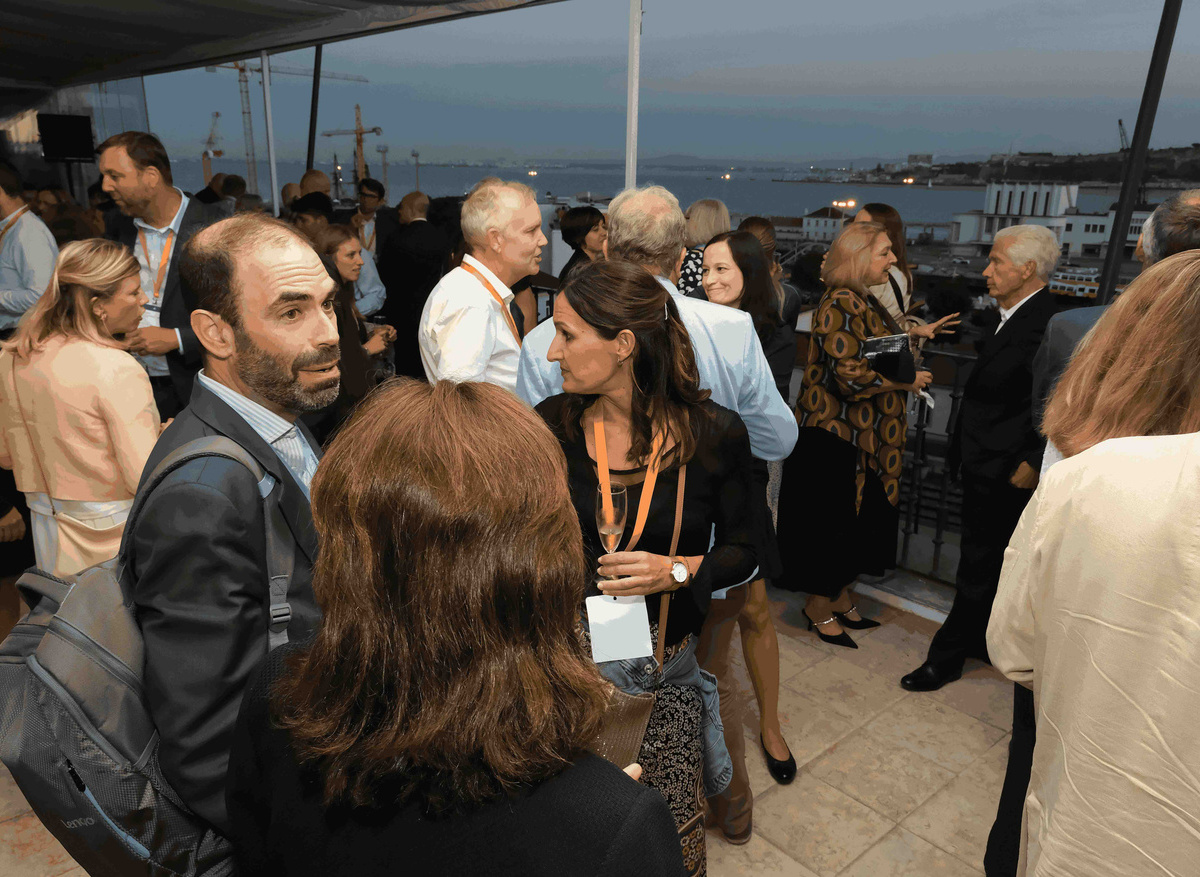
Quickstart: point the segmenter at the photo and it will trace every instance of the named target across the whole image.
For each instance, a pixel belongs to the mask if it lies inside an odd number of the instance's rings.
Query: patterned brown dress
[[[797,417],[801,427],[819,427],[852,444],[857,451],[856,504],[861,507],[867,469],[872,470],[882,482],[887,499],[894,506],[898,505],[903,449],[907,427],[905,393],[898,390],[865,395],[870,390],[881,385],[884,379],[871,369],[860,350],[867,339],[891,334],[883,317],[863,295],[849,288],[827,290],[821,300],[814,318],[809,363],[804,373],[797,405]]]

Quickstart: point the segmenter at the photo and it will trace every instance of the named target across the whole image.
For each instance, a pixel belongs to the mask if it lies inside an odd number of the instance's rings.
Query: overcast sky
[[[1131,137],[1161,10],[1157,0],[1007,0],[989,3],[934,0],[815,2],[773,0],[645,0],[639,149],[643,157],[677,153],[713,158],[802,160],[931,152],[940,155],[1017,151],[1106,152],[1118,148],[1117,119],[1123,117]],[[325,48],[324,70],[368,76],[370,84],[322,81],[319,130],[353,127],[353,105],[360,103],[366,126],[381,126],[390,152],[391,162],[417,147],[425,160],[541,157],[620,158],[624,149],[628,3],[624,0],[569,1],[343,42]],[[236,72],[199,70],[146,78],[151,125],[175,156],[198,154],[217,110],[228,156],[241,156],[244,142]],[[1185,145],[1200,140],[1200,9],[1185,4],[1151,145]],[[277,75],[272,86],[276,141],[283,158],[304,157],[311,84],[309,77]],[[255,78],[251,90],[257,149],[266,154],[261,86]],[[274,65],[311,71],[313,51],[306,50],[273,57]],[[350,139],[318,138],[318,156],[351,152]]]

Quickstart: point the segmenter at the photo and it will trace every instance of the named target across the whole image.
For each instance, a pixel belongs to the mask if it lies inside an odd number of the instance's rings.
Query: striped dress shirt
[[[308,497],[311,481],[318,464],[317,454],[297,426],[234,390],[210,378],[201,370],[198,374],[199,381],[241,416],[256,433],[264,439],[295,478]]]

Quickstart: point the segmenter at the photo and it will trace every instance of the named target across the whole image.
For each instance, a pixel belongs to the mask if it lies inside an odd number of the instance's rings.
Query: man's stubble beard
[[[306,390],[300,382],[299,373],[301,369],[330,364],[339,358],[339,350],[317,350],[299,357],[288,365],[257,345],[240,326],[234,330],[237,355],[236,370],[243,383],[265,399],[286,410],[298,414],[319,410],[333,403],[337,398],[340,387],[340,376],[332,378],[330,383]]]

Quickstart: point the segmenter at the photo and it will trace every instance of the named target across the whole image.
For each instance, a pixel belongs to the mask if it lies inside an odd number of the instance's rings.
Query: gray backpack
[[[270,600],[269,650],[286,643],[291,610],[286,597],[293,564],[292,545],[279,506],[275,481],[245,449],[223,436],[193,440],[166,457],[145,482],[129,515],[119,557],[64,579],[31,569],[17,583],[31,610],[0,645],[0,756],[41,822],[92,877],[143,875],[219,876],[233,873],[231,843],[188,809],[163,776],[158,763],[158,735],[143,698],[144,647],[124,573],[130,535],[146,498],[171,471],[198,457],[224,457],[245,465],[257,479],[264,505]]]

